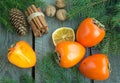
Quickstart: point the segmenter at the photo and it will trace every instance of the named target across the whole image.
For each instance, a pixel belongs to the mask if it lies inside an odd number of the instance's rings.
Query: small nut
[[[64,21],[67,19],[67,15],[66,17],[67,11],[64,9],[61,9],[57,10],[56,16],[59,20]]]
[[[47,16],[51,17],[55,16],[56,10],[55,6],[51,5],[50,5],[48,6],[47,6],[45,11]]]
[[[56,0],[56,6],[59,8],[64,8],[66,5],[65,0]]]

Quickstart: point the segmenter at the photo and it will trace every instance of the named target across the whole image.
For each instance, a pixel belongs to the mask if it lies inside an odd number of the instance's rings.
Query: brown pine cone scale
[[[9,13],[10,17],[10,21],[12,25],[13,25],[15,30],[18,34],[22,36],[26,35],[27,31],[27,26],[25,17],[23,13],[19,10],[15,8],[14,8],[10,10],[10,15]]]

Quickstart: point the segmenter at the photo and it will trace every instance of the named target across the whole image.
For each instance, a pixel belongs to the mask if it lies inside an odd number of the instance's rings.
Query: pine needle
[[[101,0],[92,2],[91,0],[76,0],[76,2],[74,2],[74,0],[73,1],[72,3],[75,5],[68,11],[67,16],[69,17],[67,18],[73,19],[71,18],[77,16],[81,13],[85,13],[83,14],[86,15],[90,12],[89,11],[94,9],[95,7],[93,6],[95,6],[102,3],[106,2],[108,0]],[[97,10],[99,10],[98,8]],[[92,8],[92,9],[91,10],[91,8]],[[96,12],[95,11],[95,13],[96,13]]]
[[[21,76],[20,77],[20,83],[34,83],[34,81],[32,77],[26,74]],[[6,77],[3,77],[0,81],[0,83],[18,83],[14,78],[14,80],[10,78]]]
[[[32,77],[26,74],[24,76],[23,74],[20,78],[20,83],[34,83],[34,81]]]
[[[106,33],[107,31],[105,39],[100,43],[100,50],[104,53],[108,54],[109,55],[113,54],[114,56],[116,54],[117,56],[120,52],[119,50],[120,48],[120,42],[119,44],[120,40],[120,32],[119,34],[120,30],[120,1],[117,2],[117,3],[113,5],[113,3],[111,7],[111,4],[109,9],[111,10],[115,10],[113,11],[109,11],[113,13],[106,12],[110,14],[105,14],[108,15],[106,20],[104,22],[106,25]],[[105,17],[104,15],[103,18]]]
[[[9,31],[13,31],[13,28],[10,23],[9,18],[9,12],[11,8],[18,8],[19,9],[24,13],[27,7],[33,4],[35,4],[37,6],[43,6],[44,4],[45,3],[41,0],[37,1],[39,0],[33,1],[35,0],[28,0],[30,1],[24,0],[0,0],[0,22],[4,25],[8,32]]]
[[[67,69],[62,68],[56,64],[55,60],[54,59],[53,53],[48,53],[47,56],[46,54],[42,60],[39,60],[38,64],[39,66],[39,70],[42,76],[41,75],[42,78],[40,79],[43,79],[45,83],[83,83],[83,80],[81,75],[77,67],[75,67]]]
[[[0,83],[18,83],[16,81],[9,78],[3,77],[0,81]]]

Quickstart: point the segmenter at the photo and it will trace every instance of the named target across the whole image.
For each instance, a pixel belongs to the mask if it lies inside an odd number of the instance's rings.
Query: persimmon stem
[[[11,48],[15,46],[15,44],[13,44],[9,47]]]
[[[92,18],[95,25],[96,25],[100,28],[105,29],[105,26],[97,20],[94,18]]]
[[[55,51],[54,53],[54,57],[57,63],[59,64],[60,62],[60,58],[59,53]]]
[[[12,50],[15,45],[16,44],[12,44],[8,50],[8,52]]]

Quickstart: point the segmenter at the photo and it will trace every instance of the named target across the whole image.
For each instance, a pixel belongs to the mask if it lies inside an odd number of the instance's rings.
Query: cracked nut
[[[50,5],[48,6],[47,6],[45,11],[47,16],[51,17],[55,16],[56,10],[55,6],[51,5]]]
[[[57,10],[56,16],[59,20],[64,21],[67,19],[67,15],[66,17],[67,11],[64,9],[61,9]]]
[[[66,5],[65,0],[56,0],[56,6],[59,8],[64,8]]]

